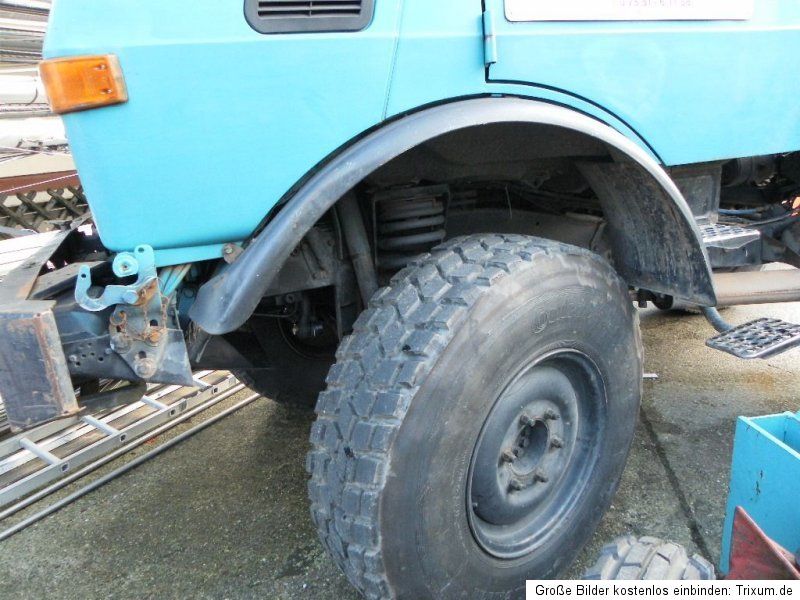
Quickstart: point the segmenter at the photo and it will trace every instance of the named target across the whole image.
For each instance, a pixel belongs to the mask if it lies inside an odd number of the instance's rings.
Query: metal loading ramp
[[[156,430],[162,431],[210,407],[244,388],[237,379],[225,371],[203,371],[195,373],[196,387],[173,385],[151,385],[141,400],[115,409],[61,419],[21,433],[0,438],[0,509],[48,485],[67,479],[74,480],[75,473],[82,475],[105,463],[110,455],[118,455],[137,445],[150,433]],[[1,519],[9,511],[3,511],[0,515]]]

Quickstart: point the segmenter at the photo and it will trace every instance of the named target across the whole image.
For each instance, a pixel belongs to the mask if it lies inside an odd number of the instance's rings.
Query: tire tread
[[[612,271],[604,260],[588,250],[548,240],[518,235],[485,235],[456,238],[419,257],[393,277],[389,286],[379,290],[357,320],[352,334],[343,340],[327,379],[327,389],[319,395],[307,464],[312,516],[323,544],[353,585],[370,599],[394,596],[384,567],[379,526],[378,500],[385,483],[392,442],[417,390],[479,298],[498,282],[530,266],[539,256],[566,255],[586,257],[605,273]],[[628,292],[623,282],[616,276],[621,295]]]
[[[654,537],[644,537],[638,538],[629,535],[617,539],[603,547],[596,563],[588,569],[583,578],[589,580],[716,580],[714,566],[704,558],[696,554],[690,556],[683,546]]]

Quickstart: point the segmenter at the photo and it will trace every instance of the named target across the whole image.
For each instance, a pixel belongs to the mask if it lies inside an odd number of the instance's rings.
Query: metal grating
[[[744,359],[766,358],[793,348],[800,345],[800,326],[777,319],[769,318],[761,318],[736,327],[707,340],[706,345],[712,348],[723,351]]]
[[[262,33],[287,33],[345,31],[357,31],[366,27],[372,19],[374,0],[245,0],[245,16],[251,27]]]
[[[14,237],[6,229],[29,230],[41,233],[53,229],[55,224],[71,221],[86,214],[89,209],[85,195],[81,186],[70,187],[52,188],[45,191],[28,191],[12,195],[5,195],[0,192],[0,240]]]

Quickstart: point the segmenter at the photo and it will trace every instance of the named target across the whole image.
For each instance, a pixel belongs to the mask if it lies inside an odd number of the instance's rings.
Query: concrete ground
[[[1,544],[0,548],[0,580],[5,598],[288,598],[303,597],[342,600],[356,597],[344,578],[326,558],[312,529],[306,505],[304,461],[311,415],[262,399]],[[719,549],[735,417],[800,409],[798,350],[770,360],[745,362],[706,348],[703,340],[713,332],[701,317],[642,310],[642,326],[646,347],[646,371],[659,376],[646,382],[640,425],[622,485],[612,507],[592,541],[568,575],[577,577],[594,559],[601,545],[619,535],[629,533],[655,535],[676,541],[716,561]],[[800,308],[794,305],[730,309],[724,316],[736,323],[763,315],[778,316],[798,323]]]

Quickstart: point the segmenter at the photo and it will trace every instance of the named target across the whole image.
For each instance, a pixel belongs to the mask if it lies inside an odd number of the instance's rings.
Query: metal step
[[[236,378],[224,371],[204,371],[194,374],[198,387],[186,387],[178,385],[153,385],[141,400],[116,409],[66,418],[0,440],[0,507],[28,494],[129,443],[194,408],[207,403],[240,385]]]
[[[767,358],[782,353],[800,345],[800,326],[777,319],[769,318],[761,318],[750,322],[740,325],[707,340],[706,345],[711,348],[723,351],[743,359]]]
[[[758,240],[761,236],[760,232],[756,229],[720,224],[705,224],[699,226],[701,233],[703,242],[705,246],[730,250],[740,248],[750,243]]]

